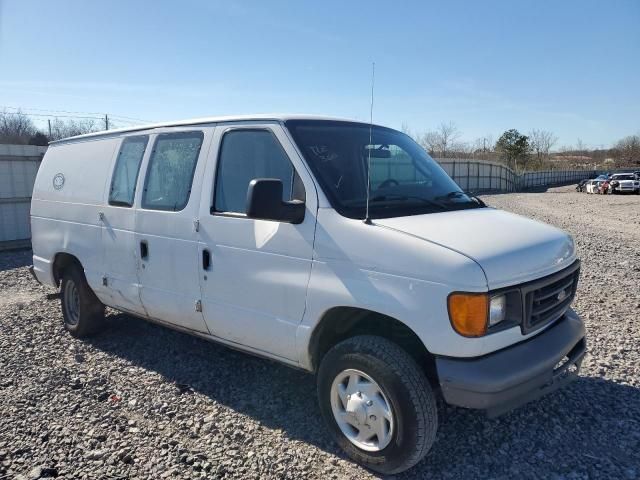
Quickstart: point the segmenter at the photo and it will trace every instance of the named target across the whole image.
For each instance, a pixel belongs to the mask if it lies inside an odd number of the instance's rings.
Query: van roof
[[[114,136],[125,133],[167,127],[197,125],[210,124],[226,122],[234,122],[253,121],[257,120],[264,121],[276,121],[283,122],[289,120],[319,120],[342,121],[361,123],[369,123],[367,122],[344,118],[326,116],[303,114],[255,114],[253,115],[239,115],[195,118],[184,120],[156,123],[103,131],[70,137],[50,142],[50,145],[109,136]]]

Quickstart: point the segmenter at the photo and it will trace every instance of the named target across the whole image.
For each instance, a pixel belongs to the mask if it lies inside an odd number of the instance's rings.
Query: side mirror
[[[278,179],[260,178],[262,179],[253,179],[249,184],[247,192],[247,204],[246,213],[248,217],[256,219],[271,220],[295,224],[299,224],[303,222],[305,214],[305,202],[298,200],[286,201],[282,201],[283,187],[282,181]]]

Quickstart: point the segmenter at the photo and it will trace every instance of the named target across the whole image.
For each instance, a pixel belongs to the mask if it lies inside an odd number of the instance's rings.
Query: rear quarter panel
[[[49,147],[43,159],[37,175],[32,198],[31,213],[32,240],[34,269],[39,280],[46,284],[55,285],[51,269],[56,253],[65,252],[78,258],[84,267],[88,283],[97,291],[101,283],[101,226],[98,215],[101,207],[104,203],[105,191],[109,182],[114,153],[119,142],[119,138],[102,139],[69,143],[55,144]],[[64,178],[63,186],[54,187],[54,177],[61,174]]]

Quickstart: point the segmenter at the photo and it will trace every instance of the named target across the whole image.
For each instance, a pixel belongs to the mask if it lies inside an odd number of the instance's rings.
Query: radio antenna
[[[370,113],[369,143],[367,165],[367,179],[366,202],[366,209],[364,223],[368,224],[372,223],[370,218],[369,211],[370,204],[371,182],[370,176],[371,166],[372,133],[373,123],[373,112],[374,92],[375,70],[375,62],[372,62],[371,92]]]

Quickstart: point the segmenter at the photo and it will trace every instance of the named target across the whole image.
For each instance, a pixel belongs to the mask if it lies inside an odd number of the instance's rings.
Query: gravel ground
[[[371,474],[344,458],[332,443],[321,421],[312,376],[111,311],[108,331],[87,341],[75,340],[63,331],[59,302],[45,298],[50,291],[33,282],[25,266],[30,263],[30,252],[0,253],[0,478],[130,479],[135,478],[374,478]],[[598,196],[575,193],[568,187],[538,193],[485,196],[489,204],[559,226],[574,234],[583,265],[575,307],[587,324],[589,355],[584,363],[580,379],[567,388],[498,419],[489,420],[480,413],[450,407],[442,408],[442,422],[435,445],[424,461],[398,478],[607,478],[640,479],[640,196]]]

